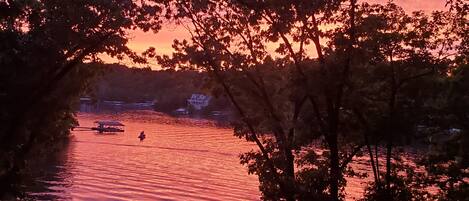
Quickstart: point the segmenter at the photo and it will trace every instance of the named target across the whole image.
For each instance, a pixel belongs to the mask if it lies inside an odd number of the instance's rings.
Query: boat
[[[222,116],[225,114],[221,111],[213,111],[209,114],[212,116],[217,117]]]
[[[174,116],[175,115],[188,115],[189,113],[189,111],[185,108],[179,108],[173,111]]]
[[[99,133],[108,132],[124,132],[124,124],[120,123],[122,122],[114,121],[97,121],[93,122],[98,126],[94,127],[93,127],[90,129],[98,131]]]

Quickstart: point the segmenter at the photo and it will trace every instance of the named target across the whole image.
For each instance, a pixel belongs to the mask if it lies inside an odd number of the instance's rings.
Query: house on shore
[[[192,95],[187,101],[189,107],[191,107],[196,110],[202,110],[203,108],[208,106],[211,98],[212,97],[201,94],[192,94]]]

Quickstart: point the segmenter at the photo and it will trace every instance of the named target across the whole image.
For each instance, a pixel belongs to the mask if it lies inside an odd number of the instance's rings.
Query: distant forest
[[[194,71],[185,71],[163,70],[156,71],[148,67],[144,68],[129,67],[119,64],[86,64],[95,69],[98,69],[97,77],[91,86],[84,96],[89,96],[96,101],[98,100],[103,101],[103,100],[131,102],[139,102],[154,101],[156,110],[167,112],[187,105],[187,100],[192,94],[197,93],[211,95],[211,89],[207,85],[210,81],[206,73]],[[229,101],[222,97],[217,96],[212,98],[210,105],[207,109],[216,110],[223,110],[229,105]]]

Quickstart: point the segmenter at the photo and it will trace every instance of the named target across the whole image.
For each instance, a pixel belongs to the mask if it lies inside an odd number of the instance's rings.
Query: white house
[[[192,106],[194,109],[199,110],[200,110],[204,107],[208,106],[209,102],[211,98],[212,97],[201,94],[192,94],[191,98],[190,98],[187,100],[188,104]]]

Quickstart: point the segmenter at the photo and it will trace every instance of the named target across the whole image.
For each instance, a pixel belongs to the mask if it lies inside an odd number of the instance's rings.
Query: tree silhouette
[[[56,1],[52,0],[40,1],[33,0],[21,1],[8,0],[0,2],[0,36],[1,40],[0,49],[0,65],[3,69],[0,73],[0,97],[1,105],[0,120],[2,127],[0,131],[0,174],[1,192],[9,191],[16,181],[15,176],[23,166],[27,155],[31,153],[32,147],[47,147],[49,143],[53,143],[66,134],[74,122],[70,103],[87,84],[87,80],[93,75],[92,70],[85,68],[80,68],[82,62],[99,61],[99,54],[106,54],[119,58],[128,57],[137,62],[144,62],[144,59],[129,49],[126,44],[129,39],[126,30],[140,28],[146,31],[150,30],[159,31],[162,18],[161,12],[164,2],[150,4],[144,1],[137,3],[130,0],[95,1],[82,0],[76,1]]]

